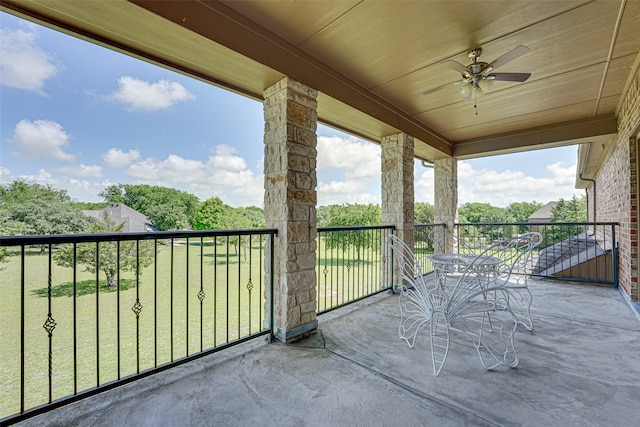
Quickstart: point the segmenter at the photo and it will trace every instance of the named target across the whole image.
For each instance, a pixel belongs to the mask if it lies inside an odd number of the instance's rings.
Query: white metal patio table
[[[502,263],[502,259],[496,256],[449,253],[428,255],[427,258],[432,262],[437,284],[440,288],[446,291],[447,278],[456,277],[471,267],[473,273],[482,276],[487,281],[491,280],[491,275],[498,270],[499,265]]]

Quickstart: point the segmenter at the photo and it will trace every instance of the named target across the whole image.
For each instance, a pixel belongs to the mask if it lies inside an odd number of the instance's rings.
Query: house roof
[[[598,241],[595,236],[590,236],[586,232],[570,237],[546,248],[532,255],[533,267],[532,273],[541,276],[553,276],[574,266],[588,261],[606,253],[611,248],[603,248]]]
[[[83,213],[88,216],[102,220],[104,216],[105,211],[115,223],[119,225],[124,223],[123,232],[147,232],[158,231],[152,224],[151,220],[149,219],[141,213],[123,204],[113,204],[100,210],[84,210]]]
[[[260,100],[264,90],[286,75],[318,90],[318,117],[321,122],[376,142],[386,135],[402,131],[415,137],[415,157],[429,161],[450,156],[466,158],[580,143],[598,146],[608,143],[617,132],[616,113],[640,61],[640,2],[631,0],[495,1],[410,1],[402,2],[366,0],[290,1],[118,0],[85,2],[38,0],[0,0],[0,9]],[[444,61],[454,60],[466,66],[471,61],[467,53],[478,46],[484,50],[480,60],[490,62],[522,44],[531,51],[500,68],[499,72],[531,72],[531,76],[525,83],[495,82],[494,88],[477,102],[477,116],[471,102],[464,102],[453,82],[461,78]],[[443,89],[425,96],[423,92],[444,85]]]
[[[552,215],[552,209],[557,203],[556,201],[552,201],[547,203],[528,217],[528,222],[540,222],[549,221]]]

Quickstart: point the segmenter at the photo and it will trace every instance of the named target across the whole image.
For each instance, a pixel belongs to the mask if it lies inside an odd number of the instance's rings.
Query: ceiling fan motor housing
[[[470,75],[471,76],[478,75],[483,73],[488,69],[490,68],[490,64],[489,64],[485,62],[475,62],[467,67],[467,71]]]
[[[472,49],[468,54],[468,57],[475,61],[475,60],[481,56],[482,52],[482,48],[474,48],[476,49]]]

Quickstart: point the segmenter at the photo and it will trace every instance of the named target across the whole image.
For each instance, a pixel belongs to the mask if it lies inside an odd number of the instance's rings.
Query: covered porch
[[[168,371],[163,372],[22,422],[23,426],[62,425],[167,425],[271,425],[275,426],[326,425],[561,425],[565,426],[606,425],[628,426],[637,425],[637,397],[640,393],[640,320],[616,288],[532,279],[530,285],[533,295],[532,315],[535,326],[533,333],[518,328],[516,341],[520,359],[519,367],[487,371],[482,368],[473,347],[461,336],[455,337],[447,363],[438,377],[433,376],[429,356],[428,331],[422,331],[415,348],[411,350],[397,335],[399,316],[397,295],[380,294],[320,316],[318,330],[314,335],[292,344],[268,344],[261,338]]]
[[[637,144],[640,106],[639,3],[633,1],[519,2],[405,2],[406,8],[397,8],[395,2],[270,2],[150,1],[68,2],[1,0],[2,10],[263,101],[266,137],[255,146],[265,152],[265,214],[268,226],[278,230],[274,267],[267,273],[274,279],[275,323],[270,327],[284,344],[267,345],[261,338],[27,420],[24,425],[116,424],[171,425],[327,425],[442,425],[635,425],[640,367],[640,326],[636,316],[617,289],[541,281],[533,283],[535,332],[518,331],[517,342],[521,360],[518,368],[487,372],[479,364],[473,348],[459,340],[440,377],[432,376],[425,338],[412,350],[396,337],[399,317],[396,296],[386,294],[316,317],[316,128],[318,121],[381,145],[383,226],[393,226],[411,246],[414,228],[413,159],[434,165],[436,222],[454,226],[457,210],[457,159],[584,143],[576,183],[591,190],[590,220],[620,222],[621,286],[633,302],[638,301],[637,200]],[[460,76],[443,65],[448,60],[467,65],[469,50],[481,46],[490,61],[521,45],[527,45],[533,53],[511,63],[507,71],[533,73],[525,84],[503,84],[475,105],[463,101],[452,84]],[[422,93],[441,86],[448,87],[429,96]],[[613,165],[600,173],[602,163]]]
[[[96,3],[0,0],[2,10],[132,56],[239,93],[264,103],[264,213],[267,227],[278,229],[273,274],[275,282],[275,335],[285,343],[314,331],[317,326],[314,297],[317,284],[315,260],[317,188],[317,123],[325,124],[381,145],[381,193],[382,225],[395,227],[399,236],[411,246],[414,227],[414,160],[434,167],[434,222],[448,224],[447,252],[451,250],[458,205],[457,160],[581,143],[575,186],[589,190],[589,220],[619,222],[620,283],[631,301],[638,302],[637,199],[637,142],[640,126],[640,36],[640,3],[632,1],[476,2],[422,2],[350,1],[316,2],[213,1],[193,0],[176,1],[116,0]],[[484,97],[479,81],[498,81]],[[476,95],[462,97],[455,83]],[[493,70],[504,65],[505,73],[497,76]]]

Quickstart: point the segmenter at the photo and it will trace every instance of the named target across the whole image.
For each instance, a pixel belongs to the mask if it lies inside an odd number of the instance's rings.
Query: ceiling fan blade
[[[460,74],[464,74],[467,70],[466,66],[454,60],[448,60],[443,62],[442,63],[442,64],[447,66],[453,70],[459,72]]]
[[[440,90],[448,86],[458,84],[464,81],[465,80],[459,80],[451,82],[450,82],[446,84],[433,88],[424,92],[423,91],[423,95],[428,95],[435,92]]]
[[[531,75],[531,73],[491,73],[484,78],[500,81],[523,82],[527,80]]]
[[[519,45],[510,51],[506,53],[489,64],[492,70],[497,68],[531,51],[527,46]]]

